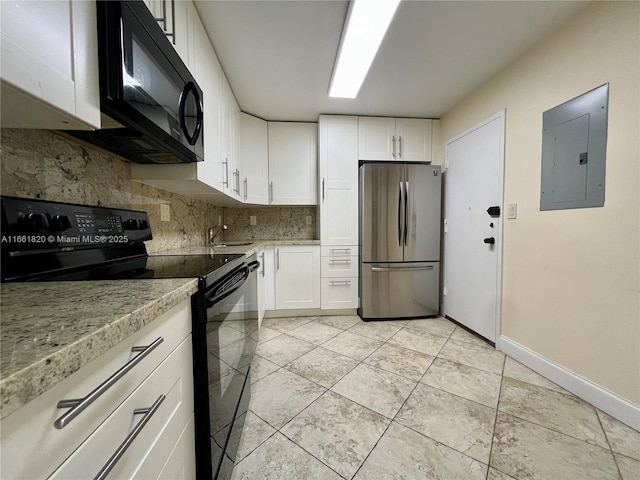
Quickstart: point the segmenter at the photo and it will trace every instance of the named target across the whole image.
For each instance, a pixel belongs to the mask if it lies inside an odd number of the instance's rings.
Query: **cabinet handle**
[[[396,135],[392,136],[392,154],[393,158],[396,158],[396,151],[395,140],[395,136]]]
[[[329,283],[330,286],[349,286],[351,285],[351,281],[349,280],[331,280]]]
[[[352,262],[351,261],[350,259],[333,259],[329,260],[329,262],[330,265],[340,264],[344,264],[348,265]]]
[[[432,266],[410,267],[373,267],[373,266],[369,269],[373,272],[387,272],[418,271],[423,271],[432,270],[435,268]]]
[[[402,158],[402,137],[400,136],[398,137],[399,153],[399,158]]]
[[[262,277],[265,277],[265,252],[263,251],[261,255],[261,263],[262,267],[261,272],[260,271]]]
[[[350,254],[351,249],[349,248],[334,248],[330,249],[330,251],[331,255],[332,254],[340,252],[345,252],[346,254]]]
[[[142,360],[164,341],[163,337],[158,337],[153,343],[147,346],[133,346],[131,352],[140,352],[140,354],[130,360],[122,367],[101,384],[82,399],[68,399],[59,401],[57,405],[58,409],[67,408],[71,408],[67,412],[58,418],[54,423],[54,427],[58,429],[62,429],[96,400]]]
[[[94,480],[101,480],[105,479],[135,439],[158,409],[165,399],[165,395],[160,395],[157,400],[153,403],[151,407],[134,409],[133,415],[137,415],[144,414],[143,418],[138,422],[130,433],[126,437],[122,443],[94,478]]]
[[[228,159],[226,156],[224,161],[222,163],[225,167],[225,180],[221,183],[223,183],[223,186],[229,187],[229,183],[228,166]]]
[[[244,182],[244,200],[246,201],[248,197],[248,179],[249,178],[245,177]]]
[[[269,187],[269,198],[270,202],[273,202],[273,181],[271,181]]]
[[[277,272],[280,268],[280,256],[279,249],[276,249],[276,270]]]
[[[323,178],[322,183],[322,199],[324,203],[325,197],[325,178]]]

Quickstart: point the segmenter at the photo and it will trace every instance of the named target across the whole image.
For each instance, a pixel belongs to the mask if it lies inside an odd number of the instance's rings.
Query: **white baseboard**
[[[545,358],[524,346],[502,335],[496,345],[499,350],[555,383],[636,430],[640,431],[640,407],[618,395],[552,361]]]

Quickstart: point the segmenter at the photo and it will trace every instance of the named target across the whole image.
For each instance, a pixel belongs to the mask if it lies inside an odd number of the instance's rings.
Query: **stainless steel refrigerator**
[[[360,199],[360,305],[357,313],[365,320],[412,318],[434,316],[439,313],[439,290],[441,195],[441,167],[422,163],[368,162],[360,165]]]

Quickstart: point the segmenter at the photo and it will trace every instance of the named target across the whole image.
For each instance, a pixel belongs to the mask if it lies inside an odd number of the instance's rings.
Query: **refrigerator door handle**
[[[401,246],[403,245],[404,225],[403,200],[403,181],[400,181],[399,184],[398,209],[398,245]]]
[[[433,270],[435,266],[431,265],[426,266],[406,267],[370,267],[370,270],[374,272],[402,271],[420,271]]]
[[[409,210],[410,212],[409,203],[409,182],[405,180],[404,185],[404,246],[408,246],[409,224]]]

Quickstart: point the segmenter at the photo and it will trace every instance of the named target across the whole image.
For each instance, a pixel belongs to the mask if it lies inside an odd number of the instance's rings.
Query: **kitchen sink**
[[[236,242],[225,242],[221,244],[215,244],[214,247],[226,247],[245,246],[251,245],[254,243],[252,242],[246,242],[238,241]]]

